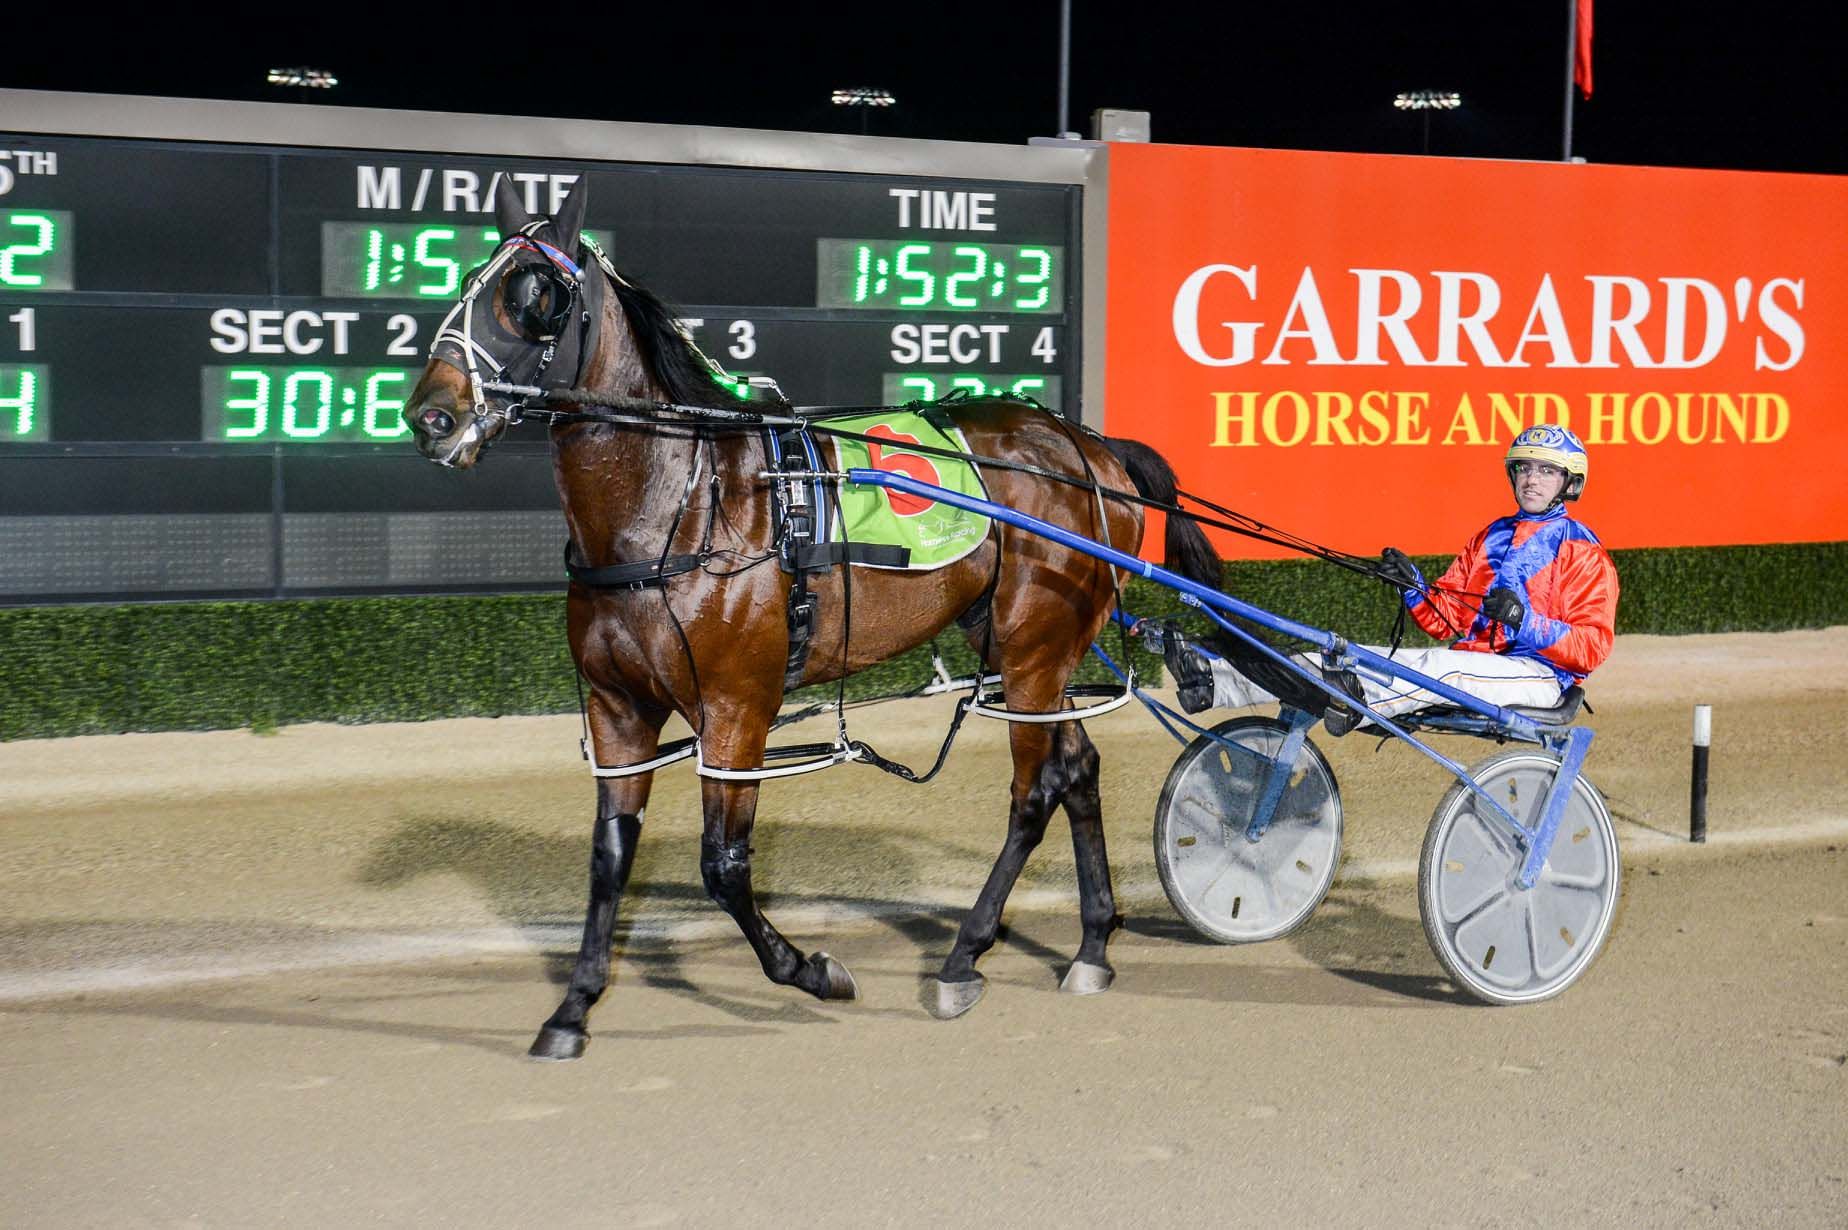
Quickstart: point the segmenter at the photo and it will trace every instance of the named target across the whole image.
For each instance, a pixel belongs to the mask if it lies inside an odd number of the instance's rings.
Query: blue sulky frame
[[[1197,609],[1228,632],[1305,679],[1332,698],[1361,711],[1374,725],[1411,745],[1449,771],[1508,826],[1526,853],[1516,884],[1523,889],[1533,888],[1548,857],[1595,733],[1584,727],[1546,728],[1510,708],[1493,705],[1330,632],[1282,617],[1061,527],[988,500],[969,496],[888,471],[858,468],[847,471],[848,482],[883,487],[978,513],[1043,537],[1176,590],[1182,602]],[[1512,739],[1539,744],[1561,759],[1537,826],[1529,829],[1475,782],[1465,767],[1426,745],[1407,730],[1350,697],[1230,621],[1229,614],[1317,647],[1328,670],[1353,670],[1379,680],[1403,681],[1441,697],[1465,712],[1418,719],[1420,728]],[[1283,766],[1292,764],[1316,716],[1286,707],[1289,734],[1272,765],[1246,836],[1255,842],[1268,826],[1288,778]]]

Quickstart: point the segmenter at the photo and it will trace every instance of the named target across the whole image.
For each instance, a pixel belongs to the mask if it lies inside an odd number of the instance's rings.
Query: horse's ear
[[[580,175],[553,221],[555,241],[560,249],[569,255],[575,255],[585,214],[588,193],[586,178]]]
[[[516,235],[532,220],[520,198],[511,176],[503,173],[498,178],[496,190],[496,217],[499,234],[504,238]]]

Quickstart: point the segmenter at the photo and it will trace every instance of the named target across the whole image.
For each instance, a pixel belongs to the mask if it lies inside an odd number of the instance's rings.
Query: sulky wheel
[[[1547,862],[1531,890],[1515,884],[1526,854],[1500,817],[1478,813],[1478,797],[1458,782],[1436,808],[1423,848],[1419,874],[1419,907],[1430,945],[1454,981],[1474,998],[1496,1005],[1534,1003],[1559,994],[1582,974],[1602,947],[1616,912],[1620,887],[1619,852],[1610,814],[1599,791],[1582,774],[1577,780]],[[1522,750],[1495,756],[1472,768],[1470,776],[1526,826],[1537,826],[1560,761],[1548,753]]]
[[[1258,942],[1284,936],[1302,924],[1327,894],[1340,858],[1343,813],[1335,776],[1318,748],[1304,739],[1270,826],[1255,843],[1246,834],[1271,761],[1290,733],[1287,724],[1273,718],[1246,716],[1220,723],[1212,732],[1235,745],[1231,748],[1202,735],[1188,745],[1171,769],[1158,802],[1154,836],[1156,863],[1165,892],[1176,911],[1201,934],[1225,943]]]

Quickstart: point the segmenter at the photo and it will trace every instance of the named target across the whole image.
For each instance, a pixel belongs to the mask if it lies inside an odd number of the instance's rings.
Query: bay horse
[[[472,466],[521,413],[513,397],[482,386],[504,384],[600,390],[659,404],[657,413],[617,423],[592,415],[554,419],[549,433],[555,477],[569,533],[569,557],[593,569],[691,559],[683,571],[656,568],[652,583],[611,587],[571,582],[566,603],[570,652],[588,688],[587,721],[597,766],[643,765],[656,757],[664,721],[678,713],[696,734],[703,767],[752,770],[764,764],[767,735],[785,697],[790,582],[777,563],[765,433],[724,427],[673,407],[740,407],[658,297],[622,278],[581,235],[587,188],[581,179],[555,218],[531,217],[503,175],[496,200],[501,249],[468,280],[402,413],[423,455],[459,469]],[[978,549],[931,572],[833,566],[812,582],[820,607],[801,684],[832,681],[925,643],[955,621],[1000,683],[1010,711],[1060,712],[1069,678],[1114,608],[1117,580],[1101,562],[993,521]],[[1056,807],[1064,807],[1073,834],[1083,938],[1062,989],[1100,992],[1111,982],[1106,942],[1119,923],[1108,869],[1095,748],[1078,721],[1010,726],[1013,769],[1006,841],[939,974],[934,1014],[948,1018],[972,1007],[984,989],[975,962],[995,941],[1005,900]],[[581,947],[563,1000],[528,1052],[539,1059],[576,1059],[588,1045],[587,1014],[607,985],[614,921],[639,838],[653,774],[598,778],[588,906]],[[1021,400],[975,398],[944,406],[975,454],[1172,500],[1174,474],[1146,445],[1101,437]],[[825,999],[852,999],[858,991],[845,965],[824,953],[798,952],[759,911],[752,893],[750,844],[759,785],[703,776],[700,869],[707,894],[738,923],[770,979]],[[1141,509],[1080,486],[983,466],[989,498],[1134,553],[1143,534]],[[1220,584],[1219,560],[1196,524],[1170,516],[1164,543],[1170,567],[1211,586]]]

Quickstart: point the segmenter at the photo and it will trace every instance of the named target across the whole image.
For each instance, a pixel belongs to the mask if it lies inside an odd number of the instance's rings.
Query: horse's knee
[[[1071,734],[1066,734],[1063,727],[1055,740],[1052,753],[1042,764],[1037,782],[1029,797],[1029,804],[1038,808],[1046,817],[1073,793],[1087,794],[1093,791],[1098,781],[1100,760],[1095,747],[1082,731],[1074,727]]]
[[[1080,732],[1077,741],[1066,749],[1061,758],[1065,765],[1068,778],[1068,791],[1073,789],[1087,791],[1093,790],[1099,781],[1101,761],[1095,745]]]
[[[1043,840],[1051,816],[1058,803],[1058,797],[1047,791],[1043,780],[1024,800],[1015,804],[1010,813],[1009,839],[1025,853],[1031,853]]]
[[[750,894],[749,840],[741,839],[733,842],[721,844],[702,840],[700,865],[703,883],[709,897],[728,912]]]

